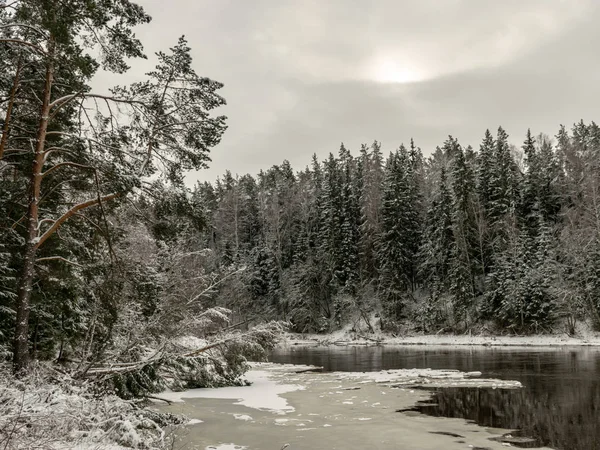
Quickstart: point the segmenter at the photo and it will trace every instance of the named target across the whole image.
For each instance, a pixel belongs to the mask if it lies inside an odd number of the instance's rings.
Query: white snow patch
[[[198,419],[191,419],[185,424],[188,425],[192,425],[199,424],[203,423],[203,421]]]
[[[254,419],[250,416],[245,414],[233,414],[234,418],[238,420],[247,421],[251,421]]]
[[[359,421],[367,421],[372,420],[372,418],[362,417],[358,418]]]
[[[351,405],[354,403],[351,401],[345,401],[343,402],[342,403],[342,404]]]
[[[243,450],[249,448],[246,446],[242,446],[231,443],[226,443],[228,444],[223,444],[213,445],[205,447],[205,450]]]
[[[228,387],[220,388],[205,388],[195,389],[179,392],[165,392],[161,394],[161,397],[174,402],[182,401],[186,398],[204,398],[227,399],[234,399],[238,400],[235,404],[240,405],[259,410],[265,410],[280,414],[285,414],[289,412],[293,412],[295,408],[288,404],[287,400],[279,395],[286,393],[306,389],[302,386],[289,384],[279,384],[271,379],[268,371],[251,370],[244,377],[253,384],[249,386]]]
[[[359,379],[358,384],[377,383],[397,383],[401,385],[407,385],[441,387],[460,386],[518,388],[523,387],[519,381],[513,381],[489,379],[480,379],[482,374],[478,371],[468,372],[462,372],[458,370],[435,370],[428,368],[426,369],[407,369],[387,370],[375,372],[335,372],[334,374],[340,379],[351,380],[353,381]],[[387,395],[382,390],[381,395]]]
[[[347,327],[329,335],[296,335],[289,332],[285,340],[285,345],[329,345],[333,344],[342,345],[371,345],[375,342],[380,344],[401,346],[412,345],[426,345],[430,347],[437,346],[445,348],[461,346],[512,347],[534,347],[541,348],[546,347],[549,351],[554,351],[555,347],[574,346],[600,346],[600,334],[587,329],[577,329],[579,337],[568,337],[561,333],[553,335],[521,336],[479,336],[457,335],[421,335],[394,337],[380,333],[372,335],[368,340],[353,333]]]
[[[333,425],[328,424],[324,424],[323,427],[330,427]]]
[[[175,341],[175,343],[187,349],[198,349],[202,348],[207,345],[207,341],[203,339],[193,336],[182,336]]]

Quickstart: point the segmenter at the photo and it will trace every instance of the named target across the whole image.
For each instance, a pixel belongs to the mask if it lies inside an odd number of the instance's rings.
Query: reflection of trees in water
[[[449,417],[460,417],[475,421],[482,426],[522,430],[521,435],[536,438],[544,445],[563,450],[600,450],[600,383],[593,381],[573,380],[567,389],[561,389],[561,385],[557,385],[556,389],[544,393],[536,392],[534,396],[528,389],[518,390],[458,388],[446,388],[435,392],[433,400],[417,408],[421,412],[432,416]],[[431,403],[438,403],[434,407]]]

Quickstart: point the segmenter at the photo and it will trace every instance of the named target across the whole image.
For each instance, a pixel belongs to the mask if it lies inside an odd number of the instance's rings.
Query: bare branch
[[[191,304],[196,301],[201,297],[230,277],[238,273],[243,272],[246,268],[247,267],[243,267],[239,269],[228,274],[219,280],[213,283],[201,292],[186,303],[186,306]]]
[[[99,94],[89,93],[77,92],[59,98],[55,100],[50,104],[50,108],[53,108],[71,100],[78,97],[87,98],[103,99],[103,100],[117,103],[121,103],[133,105],[140,105],[146,107],[148,106],[144,102],[136,100],[103,95]]]
[[[81,268],[83,268],[83,266],[77,263],[60,256],[54,256],[50,257],[47,257],[39,258],[35,261],[38,263],[40,262],[53,261],[61,261],[74,266]]]

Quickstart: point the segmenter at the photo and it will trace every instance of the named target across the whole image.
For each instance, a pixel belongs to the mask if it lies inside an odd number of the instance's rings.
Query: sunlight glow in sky
[[[398,84],[417,82],[423,80],[425,77],[417,70],[394,60],[391,58],[384,59],[375,64],[373,72],[370,77],[375,81],[382,83],[400,83]]]
[[[150,60],[133,61],[129,79],[99,77],[95,82],[99,89],[139,80],[154,64],[153,52],[166,50],[184,33],[189,40],[198,74],[225,83],[221,93],[229,104],[215,113],[228,116],[228,129],[218,147],[212,151],[210,169],[191,175],[189,180],[213,180],[228,169],[235,174],[254,173],[288,159],[294,168],[306,166],[314,152],[321,161],[343,143],[355,153],[361,144],[379,140],[387,151],[412,138],[428,154],[450,134],[477,148],[487,127],[493,130],[501,125],[511,134],[511,142],[520,146],[528,129],[553,134],[561,123],[567,125],[580,119],[597,120],[600,68],[596,42],[600,42],[600,0],[379,0],[375,2],[358,2],[350,9],[348,0],[256,0],[252,2],[201,0],[170,0],[166,9],[164,0],[138,0],[155,20],[135,31],[145,44]]]

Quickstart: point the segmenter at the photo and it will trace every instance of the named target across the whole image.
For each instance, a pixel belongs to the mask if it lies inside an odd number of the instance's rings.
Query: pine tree
[[[524,223],[528,227],[530,232],[535,237],[536,230],[532,230],[531,218],[536,216],[539,210],[539,206],[540,168],[540,159],[536,148],[535,141],[529,129],[525,141],[522,147],[525,157],[526,175],[525,173],[524,184],[520,208],[520,214]]]
[[[71,243],[74,248],[85,229],[73,224],[76,218],[83,218],[88,227],[99,226],[110,248],[107,214],[116,202],[142,186],[142,179],[161,173],[174,184],[183,185],[183,171],[205,167],[208,150],[218,142],[225,128],[224,117],[212,117],[209,111],[225,102],[216,92],[222,85],[196,75],[191,65],[190,49],[183,38],[167,53],[157,53],[158,64],[145,81],[104,94],[92,93],[88,82],[99,67],[116,72],[126,71],[126,58],[143,56],[141,43],[134,36],[131,28],[150,20],[142,8],[126,0],[100,2],[77,0],[66,5],[53,2],[19,2],[13,6],[12,15],[4,16],[13,32],[10,38],[0,37],[0,43],[36,54],[23,68],[34,73],[36,82],[22,84],[19,69],[23,52],[16,52],[14,82],[23,98],[5,119],[12,132],[3,132],[2,159],[12,166],[15,179],[26,180],[23,192],[27,193],[22,231],[25,243],[19,251],[21,264],[16,308],[14,366],[18,373],[26,368],[29,360],[28,348],[29,322],[37,263],[44,261],[50,270],[55,262],[57,270],[62,270],[66,254],[73,254],[64,241],[58,242],[56,231],[60,228],[62,234],[74,234]],[[19,140],[26,136],[34,145],[34,152],[7,152],[9,148],[20,150]],[[122,121],[114,115],[116,104],[128,120]],[[88,228],[87,236],[96,234]],[[95,106],[102,101],[107,107]],[[67,221],[72,231],[65,229]]]
[[[380,213],[382,198],[382,190],[384,177],[381,145],[376,141],[369,147],[362,145],[359,159],[360,165],[360,215],[360,273],[362,286],[377,280],[379,269],[375,250],[376,238],[380,233],[381,224]]]
[[[496,144],[492,135],[488,129],[485,133],[485,136],[480,146],[480,149],[478,161],[478,193],[481,204],[487,215],[491,212],[491,205],[493,193],[493,177],[494,149]]]
[[[475,194],[475,180],[473,170],[462,148],[455,139],[449,139],[445,145],[454,155],[452,160],[453,222],[455,246],[451,274],[452,283],[450,287],[453,297],[454,318],[456,323],[464,322],[466,327],[468,319],[467,315],[473,308],[475,297],[475,272],[480,265],[474,260],[478,256],[477,243],[477,227],[475,213],[476,207],[474,198]]]
[[[246,254],[263,242],[262,235],[262,230],[259,215],[258,187],[254,178],[250,175],[244,175],[239,180],[240,209],[239,214],[239,224],[240,244],[243,251]]]
[[[386,163],[385,176],[381,214],[381,233],[378,240],[377,251],[380,270],[379,290],[383,304],[388,316],[393,320],[398,320],[403,317],[406,304],[413,288],[416,275],[416,259],[420,236],[420,225],[416,209],[417,198],[415,196],[413,171],[411,167],[412,163],[408,152],[405,147],[401,145],[400,149],[390,155]]]
[[[510,150],[507,133],[499,126],[494,150],[492,168],[489,209],[490,213],[490,221],[492,226],[496,226],[515,208],[517,200],[516,195],[515,165]]]
[[[359,259],[358,249],[359,237],[359,227],[360,213],[356,181],[356,174],[355,162],[348,150],[342,144],[339,157],[340,161],[341,187],[341,245],[339,257],[337,276],[345,291],[353,295],[355,294],[358,281]]]
[[[452,198],[449,190],[445,167],[441,167],[438,190],[428,209],[427,225],[422,253],[423,261],[421,271],[431,290],[438,293],[447,291],[449,281],[450,265],[454,252],[454,236],[452,218]]]

